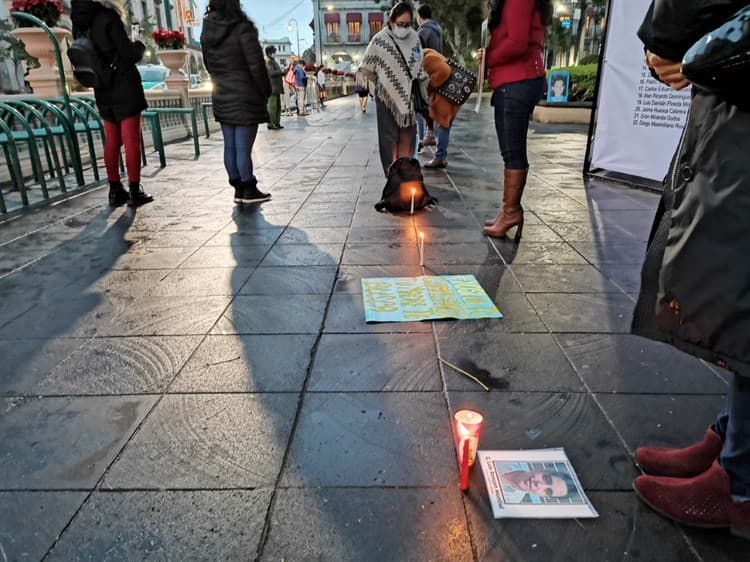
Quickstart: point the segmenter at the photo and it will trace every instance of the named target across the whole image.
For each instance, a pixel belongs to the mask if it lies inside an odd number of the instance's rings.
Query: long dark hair
[[[412,20],[414,19],[414,10],[411,4],[404,2],[398,2],[390,11],[388,19],[389,23],[393,23],[397,18],[406,13],[409,13]]]
[[[500,25],[501,22],[503,9],[505,4],[505,0],[488,0],[489,10],[490,14],[489,15],[488,28],[493,29]],[[553,8],[551,0],[534,0],[536,10],[540,13],[543,26],[547,26],[552,23],[553,13]]]
[[[242,9],[240,2],[240,0],[210,0],[207,4],[206,11],[206,15],[213,12],[216,12],[226,17],[233,19],[240,19],[250,21],[249,19]]]

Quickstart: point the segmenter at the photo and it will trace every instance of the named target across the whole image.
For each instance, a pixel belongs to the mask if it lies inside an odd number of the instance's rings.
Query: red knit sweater
[[[535,0],[506,0],[500,25],[491,31],[490,43],[486,51],[489,86],[494,89],[506,84],[544,76],[545,72],[542,51],[545,35],[545,30],[539,13],[535,8]]]

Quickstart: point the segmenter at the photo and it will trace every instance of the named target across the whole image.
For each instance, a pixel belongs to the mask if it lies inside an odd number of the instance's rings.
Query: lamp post
[[[297,52],[297,56],[298,58],[302,58],[302,54],[300,51],[300,47],[299,28],[298,23],[296,19],[289,19],[288,29],[291,33],[292,27],[292,23],[294,23],[296,31]]]

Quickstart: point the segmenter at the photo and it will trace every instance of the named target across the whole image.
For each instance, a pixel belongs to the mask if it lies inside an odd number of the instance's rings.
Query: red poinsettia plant
[[[153,32],[152,37],[154,41],[160,49],[182,49],[186,42],[185,36],[181,31],[164,29],[160,28]]]
[[[61,0],[13,0],[11,10],[14,11],[27,13],[36,17],[43,21],[47,26],[52,27],[56,26],[63,12],[63,6]],[[35,24],[25,19],[16,18],[16,22],[19,27],[33,27]]]

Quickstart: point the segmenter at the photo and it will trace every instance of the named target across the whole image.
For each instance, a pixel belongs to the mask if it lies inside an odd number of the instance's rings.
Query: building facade
[[[276,49],[276,53],[275,57],[277,62],[284,68],[288,66],[291,62],[291,57],[295,54],[292,50],[292,43],[289,37],[283,37],[280,39],[261,39],[261,45],[264,51],[267,46],[274,46]]]
[[[386,19],[387,2],[380,0],[313,0],[313,26],[315,37],[315,49],[317,60],[325,66],[346,71],[356,70],[372,37],[382,29]]]

